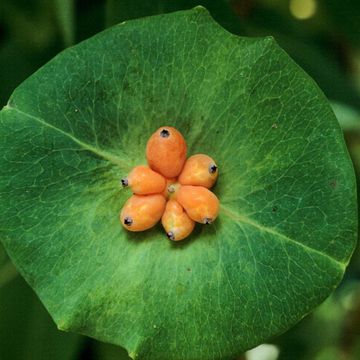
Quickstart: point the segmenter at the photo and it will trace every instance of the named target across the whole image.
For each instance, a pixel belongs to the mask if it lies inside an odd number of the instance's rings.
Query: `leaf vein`
[[[53,125],[48,123],[42,119],[22,111],[18,108],[8,105],[4,107],[3,111],[6,110],[10,111],[12,110],[17,112],[20,114],[32,119],[36,121],[42,125],[56,131],[57,132],[72,140],[82,148],[104,159],[113,164],[125,169],[129,167],[127,162],[115,155],[109,152],[102,149],[97,148],[76,138],[76,137],[69,133]]]
[[[327,254],[300,242],[281,233],[277,230],[263,225],[251,219],[244,215],[242,215],[231,209],[221,204],[221,209],[224,214],[228,217],[236,221],[241,224],[246,224],[256,228],[261,231],[267,233],[274,235],[279,238],[287,242],[289,242],[301,247],[307,252],[311,252],[326,258],[337,266],[341,268],[342,272],[345,272],[346,264],[332,257]]]

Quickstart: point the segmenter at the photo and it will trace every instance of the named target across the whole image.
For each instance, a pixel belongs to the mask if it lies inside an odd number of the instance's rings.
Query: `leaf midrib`
[[[82,148],[108,161],[113,164],[125,169],[129,168],[128,162],[113,154],[105,150],[100,149],[78,139],[71,134],[53,125],[48,123],[43,119],[27,113],[19,109],[8,104],[4,107],[2,111],[14,111],[20,114],[32,119],[36,121],[42,125],[54,130],[72,140]]]
[[[340,261],[332,257],[327,254],[320,251],[294,239],[287,236],[278,231],[277,229],[265,226],[251,219],[246,216],[240,214],[234,210],[227,207],[223,205],[220,205],[223,214],[224,214],[231,219],[241,224],[249,225],[253,227],[262,232],[274,235],[276,239],[281,239],[284,241],[294,244],[299,247],[303,248],[304,251],[313,253],[314,254],[319,255],[325,258],[338,267],[340,267],[341,271],[344,272],[347,264]]]

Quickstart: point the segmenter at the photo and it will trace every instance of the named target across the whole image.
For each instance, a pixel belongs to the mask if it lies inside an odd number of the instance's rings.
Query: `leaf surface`
[[[72,360],[79,359],[79,354],[85,338],[76,334],[60,332],[56,328],[49,315],[33,292],[21,277],[13,277],[11,281],[8,277],[7,272],[6,265],[0,265],[0,347],[1,351],[0,356],[0,360]],[[10,280],[5,283],[2,281],[6,276]],[[0,245],[0,252],[3,250]]]
[[[269,38],[243,38],[231,35],[214,22],[202,7],[191,10],[122,23],[60,54],[18,87],[0,114],[0,237],[17,268],[35,290],[61,329],[82,333],[126,348],[132,358],[151,360],[233,359],[238,354],[289,328],[325,299],[340,282],[356,241],[357,218],[354,174],[339,126],[326,99],[314,82]],[[187,139],[190,154],[205,153],[213,157],[220,168],[220,176],[214,191],[221,200],[220,218],[210,227],[198,227],[190,239],[182,244],[168,242],[160,225],[149,232],[135,234],[124,231],[118,221],[118,213],[130,193],[120,188],[119,181],[134,165],[145,163],[145,143],[155,129],[165,124],[177,127]]]

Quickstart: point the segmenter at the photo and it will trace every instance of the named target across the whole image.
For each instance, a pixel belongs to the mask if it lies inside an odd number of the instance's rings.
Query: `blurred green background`
[[[125,20],[190,8],[199,5],[205,6],[219,23],[231,32],[246,36],[259,36],[272,35],[297,63],[301,65],[317,82],[329,99],[344,131],[350,153],[359,179],[360,171],[360,4],[359,0],[154,0],[0,0],[0,107],[4,106],[15,87],[64,48],[77,43],[112,25]],[[68,360],[83,359],[96,360],[127,359],[126,351],[78,335],[59,332],[40,302],[16,270],[0,246],[0,360]],[[291,330],[279,337],[268,341],[274,346],[263,346],[243,355],[244,360],[360,360],[360,251],[358,247],[341,285],[328,300]]]

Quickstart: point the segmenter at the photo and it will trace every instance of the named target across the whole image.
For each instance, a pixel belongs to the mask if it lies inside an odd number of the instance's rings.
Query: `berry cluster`
[[[130,187],[133,193],[122,208],[120,215],[120,222],[128,231],[144,231],[154,226],[160,219],[169,239],[175,241],[185,239],[193,230],[196,222],[204,224],[210,224],[217,218],[219,207],[219,200],[209,189],[215,184],[218,174],[218,168],[213,159],[206,155],[202,154],[193,155],[186,160],[187,148],[186,142],[181,133],[173,127],[160,127],[148,140],[146,148],[146,155],[149,166],[136,166],[121,182],[124,187]]]

